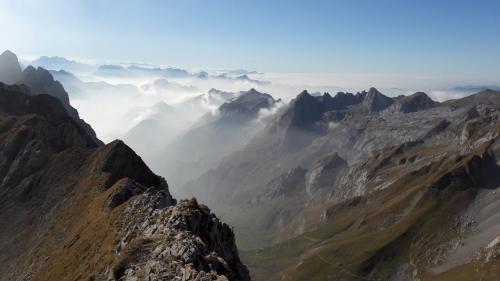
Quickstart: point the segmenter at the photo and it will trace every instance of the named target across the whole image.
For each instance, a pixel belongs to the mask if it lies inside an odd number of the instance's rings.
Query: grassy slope
[[[66,189],[64,197],[49,214],[41,214],[50,218],[50,219],[37,235],[38,244],[31,253],[31,261],[35,267],[25,268],[25,276],[30,276],[34,280],[95,280],[99,277],[94,274],[105,272],[111,272],[115,265],[119,262],[115,253],[118,242],[115,226],[126,203],[111,210],[107,205],[109,197],[120,189],[127,179],[120,180],[108,189],[103,189],[110,173],[98,171],[97,167],[101,165],[102,157],[100,152],[84,151],[67,151],[54,156],[50,163],[48,163],[44,175],[51,181],[41,184],[62,192],[61,187]],[[67,179],[73,179],[74,185],[68,185]]]

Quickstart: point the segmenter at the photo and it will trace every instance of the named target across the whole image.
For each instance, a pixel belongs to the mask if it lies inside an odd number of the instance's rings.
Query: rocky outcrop
[[[195,199],[181,201],[177,204],[166,208],[157,204],[164,195],[155,191],[150,191],[133,199],[123,213],[119,223],[120,227],[121,239],[119,249],[123,254],[121,259],[113,270],[113,277],[117,280],[134,280],[142,278],[146,280],[170,280],[178,278],[182,280],[249,280],[248,271],[240,262],[231,228],[217,219],[206,206],[199,205]],[[152,210],[146,214],[141,210]]]

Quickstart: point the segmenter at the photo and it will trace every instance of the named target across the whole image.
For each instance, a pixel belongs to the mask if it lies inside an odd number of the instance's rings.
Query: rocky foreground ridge
[[[121,141],[115,141],[104,146],[69,114],[63,103],[56,98],[45,94],[33,95],[22,85],[8,85],[0,84],[0,280],[249,280],[248,270],[240,261],[231,228],[215,217],[206,206],[197,203],[195,199],[177,202],[170,195],[166,181],[153,173],[135,153]]]

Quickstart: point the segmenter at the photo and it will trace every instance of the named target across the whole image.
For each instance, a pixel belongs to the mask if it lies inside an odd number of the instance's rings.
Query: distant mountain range
[[[237,70],[229,70],[217,75],[211,75],[204,71],[201,71],[192,73],[183,69],[171,67],[164,68],[155,66],[130,63],[128,64],[101,64],[83,63],[61,57],[53,56],[42,56],[28,63],[35,67],[42,67],[48,70],[55,71],[63,70],[67,72],[82,73],[93,73],[100,76],[107,77],[125,77],[150,76],[170,78],[190,78],[207,79],[211,78],[218,79],[224,79],[236,81],[244,81],[257,84],[270,84],[270,82],[251,79],[248,74],[259,74],[255,71]]]
[[[185,70],[176,68],[151,68],[136,66],[130,66],[126,67],[119,65],[100,65],[97,69],[96,74],[104,76],[142,76],[155,75],[165,77],[177,78],[184,77],[189,77],[193,74],[191,74]]]
[[[30,62],[30,65],[37,67],[42,67],[48,70],[64,70],[74,72],[87,71],[91,71],[96,68],[91,65],[78,62],[61,57],[53,56],[54,57],[42,56],[35,60]]]

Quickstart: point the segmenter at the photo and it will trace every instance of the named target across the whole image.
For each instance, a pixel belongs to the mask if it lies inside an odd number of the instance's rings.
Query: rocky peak
[[[113,269],[113,280],[140,280],[141,276],[147,280],[191,280],[195,281],[208,280],[238,280],[245,281],[250,280],[248,270],[240,261],[235,244],[234,234],[229,226],[223,223],[205,206],[197,203],[196,199],[184,200],[175,205],[160,208],[156,205],[158,193],[149,191],[135,198],[121,216],[119,232],[122,239],[122,259]],[[152,212],[146,212],[142,210],[152,210]]]
[[[229,102],[224,103],[219,109],[223,116],[229,116],[240,115],[250,117],[254,117],[261,109],[265,108],[269,108],[274,105],[275,101],[271,95],[259,92],[253,88],[246,92],[241,92],[239,96],[235,99]]]
[[[360,100],[356,98],[356,96],[351,93],[338,92],[332,99],[330,103],[328,105],[328,109],[331,110],[344,110],[348,107],[355,104],[360,102]]]
[[[314,97],[306,90],[302,90],[304,91],[300,91],[302,92],[300,93],[299,94],[296,98],[296,100],[307,99],[310,97]]]
[[[390,106],[394,103],[393,99],[386,96],[379,92],[376,88],[372,87],[373,88],[370,88],[368,92],[363,91],[357,95],[362,99],[362,103],[363,107],[367,109],[369,113],[378,112],[383,110]]]
[[[289,120],[291,126],[303,129],[307,129],[313,124],[318,121],[322,118],[322,114],[325,112],[326,108],[322,102],[318,98],[314,97],[304,90],[293,100],[291,102],[288,109],[281,118],[282,121]]]
[[[234,98],[235,94],[231,92],[227,92],[213,88],[208,91],[207,95],[209,99],[213,99],[220,100],[220,99],[229,100],[233,98]]]
[[[414,112],[431,108],[439,104],[434,101],[426,94],[422,92],[418,92],[408,96],[397,97],[395,103],[388,108],[387,107],[387,111],[392,113],[399,112],[407,113]]]
[[[329,93],[325,93],[322,95],[317,96],[313,95],[315,97],[322,103],[326,105],[329,105],[333,103],[334,101],[332,97]]]
[[[215,89],[217,88],[212,88],[207,92],[210,93],[215,93],[219,91],[220,90]]]
[[[19,64],[18,60],[17,55],[13,53],[13,52],[9,50],[5,50],[1,55],[0,53],[0,58],[2,61],[3,62],[9,62],[12,64]]]
[[[424,92],[417,92],[407,97],[407,99],[412,100],[419,101],[427,103],[436,103]]]
[[[246,94],[255,95],[262,95],[262,93],[261,93],[254,88],[252,88],[246,92]]]
[[[374,113],[382,111],[393,104],[394,100],[382,94],[376,88],[371,88],[368,92],[364,91],[356,94],[340,92],[333,97],[327,92],[321,96],[312,96],[305,90],[300,93],[290,104],[288,110],[286,110],[280,118],[281,122],[281,126],[286,125],[288,119],[294,127],[305,129],[312,128],[310,126],[324,118],[328,119],[327,115],[329,115],[331,120],[339,120],[343,119],[347,111],[351,110],[355,113],[359,114]]]
[[[40,67],[36,68],[32,66],[28,66],[23,72],[23,83],[32,89],[32,94],[36,95],[39,94],[48,94],[53,96],[60,100],[64,105],[69,105],[69,97],[61,84],[57,80],[56,82],[50,72]]]
[[[116,140],[104,146],[100,154],[103,160],[100,165],[99,169],[102,171],[110,174],[110,176],[104,185],[104,188],[108,188],[121,178],[127,177],[146,187],[152,187],[154,186],[167,188],[168,186],[163,178],[155,175],[135,152],[122,141]]]
[[[19,82],[22,78],[22,72],[17,56],[12,52],[6,49],[0,56],[0,82],[7,84],[14,84]]]

